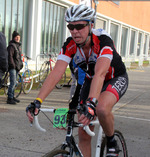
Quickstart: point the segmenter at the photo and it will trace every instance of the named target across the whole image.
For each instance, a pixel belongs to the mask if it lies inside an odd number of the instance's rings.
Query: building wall
[[[22,49],[24,54],[32,58],[31,63],[36,61],[36,65],[38,64],[37,60],[41,57],[41,53],[44,51],[49,52],[49,47],[54,47],[58,54],[62,45],[62,44],[70,33],[69,32],[66,26],[66,22],[64,20],[64,13],[67,8],[68,7],[75,4],[79,4],[79,0],[14,0],[8,0],[5,4],[6,0],[0,0],[0,29],[5,35],[8,43],[11,38],[12,30],[17,30],[21,34],[22,44]],[[119,1],[119,5],[109,1],[98,1],[96,24],[95,28],[102,28],[106,30],[111,35],[117,49],[118,53],[122,56],[124,60],[137,61],[141,60],[141,64],[143,59],[150,60],[150,22],[149,18],[150,11],[148,10],[149,2],[125,2]],[[13,27],[17,20],[18,24]],[[50,6],[52,6],[45,10],[44,8]],[[55,42],[52,44],[53,42],[49,42],[49,39]],[[56,29],[52,29],[50,25],[51,25]],[[23,8],[23,12],[19,10],[22,10],[19,8]],[[49,21],[46,25],[47,18]],[[44,42],[48,40],[47,44]],[[61,27],[63,29],[57,29]],[[94,4],[92,6],[94,9]],[[41,44],[44,43],[44,46]]]
[[[120,1],[118,5],[114,3],[109,1],[107,2],[103,1],[99,1],[99,3],[97,7],[97,11],[102,14],[110,17],[123,22],[130,25],[146,31],[150,32],[150,22],[149,18],[150,16],[150,9],[149,11],[150,5],[150,1]]]

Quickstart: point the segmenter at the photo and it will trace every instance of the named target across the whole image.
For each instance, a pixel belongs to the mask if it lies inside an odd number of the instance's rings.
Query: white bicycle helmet
[[[91,22],[89,21],[93,22],[94,21],[95,11],[95,10],[85,5],[81,4],[77,5],[74,5],[72,6],[68,9],[67,10],[65,15],[65,19],[67,22],[82,21],[87,21]]]

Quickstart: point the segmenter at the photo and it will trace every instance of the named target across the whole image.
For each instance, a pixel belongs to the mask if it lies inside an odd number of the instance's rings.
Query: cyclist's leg
[[[91,143],[92,137],[87,134],[83,129],[84,128],[79,128],[78,132],[79,138],[79,147],[84,157],[91,157],[92,156],[91,151]],[[90,127],[90,130],[93,131],[94,131],[94,126]]]
[[[109,154],[112,152],[108,150],[113,150],[111,149],[108,148],[114,148],[113,151],[113,155],[115,153],[117,156],[119,152],[116,141],[114,137],[114,118],[112,113],[112,109],[113,107],[116,103],[124,94],[127,89],[128,85],[128,79],[126,74],[115,78],[110,81],[105,85],[104,86],[103,90],[99,97],[98,102],[98,106],[97,104],[96,110],[98,118],[107,137],[107,140],[108,152],[110,152]]]
[[[108,136],[112,136],[114,132],[114,118],[112,112],[111,112],[114,105],[117,101],[116,97],[111,92],[105,91],[103,92],[102,92],[98,100],[99,102],[96,108],[96,112],[99,120],[106,135]]]
[[[117,77],[111,80],[105,84],[104,85],[103,89],[99,97],[98,104],[96,109],[97,115],[105,133],[107,136],[111,136],[114,132],[114,127],[113,129],[114,123],[113,125],[114,121],[112,110],[113,107],[117,102],[123,96],[127,89],[128,85],[128,81],[127,74],[124,74],[124,75]]]

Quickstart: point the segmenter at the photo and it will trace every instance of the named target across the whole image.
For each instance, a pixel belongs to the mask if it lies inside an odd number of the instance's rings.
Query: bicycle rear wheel
[[[64,150],[60,150],[62,149],[58,150],[55,150],[48,153],[43,156],[44,157],[70,157],[69,152]]]
[[[25,71],[22,78],[23,80],[23,91],[26,95],[27,94],[31,91],[33,84],[33,75],[31,70],[29,69]]]
[[[124,138],[121,132],[117,130],[115,130],[115,134],[114,132],[115,138],[116,140],[120,150],[119,157],[128,157],[128,153],[126,143]],[[101,145],[101,152],[100,157],[105,157],[106,155],[107,148],[106,143],[106,137],[104,137],[104,138]]]
[[[21,93],[23,87],[22,84],[22,78],[20,74],[18,74],[16,83],[15,87],[14,96],[15,97],[17,98]],[[4,92],[6,96],[8,92],[8,88],[10,84],[10,81],[9,72],[6,77],[4,82],[5,86],[4,87]]]
[[[43,84],[43,83],[47,77],[50,70],[49,66],[50,68],[50,64],[49,61],[45,61],[41,66],[39,74],[39,82]]]
[[[56,84],[56,88],[59,89],[61,89],[64,85],[66,81],[66,73],[64,73],[60,81]]]

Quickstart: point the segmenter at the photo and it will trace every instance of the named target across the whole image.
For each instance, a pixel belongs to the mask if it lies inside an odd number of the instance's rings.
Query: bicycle
[[[23,86],[22,82],[22,78],[20,74],[18,73],[15,87],[14,96],[15,97],[17,98],[20,94],[22,90]],[[0,88],[0,89],[3,88],[4,88],[4,92],[6,96],[8,92],[8,88],[10,84],[10,81],[9,72],[5,72],[5,74],[2,80],[2,84]]]
[[[28,61],[30,58],[26,56],[21,55],[23,56],[23,61],[25,66],[24,67],[23,72],[21,76],[22,76],[23,86],[22,91],[23,89],[24,94],[28,94],[31,90],[33,86],[33,75],[32,71],[28,68]]]
[[[64,108],[55,109],[49,108],[41,108],[39,113],[42,113],[50,120],[48,116],[47,117],[46,112],[49,112],[54,113],[53,125],[57,128],[58,127],[62,126],[62,128],[66,127],[66,138],[62,145],[60,149],[55,149],[52,151],[47,153],[42,157],[77,157],[75,156],[83,157],[82,153],[79,148],[73,136],[73,129],[76,127],[83,127],[86,132],[91,136],[95,136],[95,133],[90,130],[89,126],[95,125],[99,125],[99,129],[96,147],[95,157],[105,157],[106,155],[106,148],[107,150],[106,141],[107,143],[106,138],[103,132],[101,125],[100,125],[98,120],[91,121],[90,125],[88,126],[83,126],[83,124],[76,122],[75,123],[75,118],[76,110],[68,110]],[[119,157],[128,157],[128,153],[127,149],[126,142],[121,132],[117,130],[115,130],[115,139],[116,139],[120,150]],[[41,131],[45,132],[46,130],[40,126],[38,119],[38,116],[35,116],[34,119],[34,123],[36,128]],[[69,114],[68,123],[68,125],[66,124],[67,114]],[[61,113],[61,114],[57,112],[60,111],[61,111]],[[62,112],[63,111],[64,109],[64,112]]]
[[[56,54],[52,55],[53,54],[48,54],[49,58],[49,60],[44,62],[41,66],[39,74],[39,79],[40,85],[43,84],[43,83],[47,77],[50,72],[52,71],[54,66],[52,65],[55,65],[56,61],[53,59],[52,58],[56,57]],[[66,81],[66,73],[64,73],[61,79],[56,85],[55,87],[58,89],[61,89],[64,85]]]
[[[26,60],[25,61],[25,57],[27,60],[30,59],[29,57],[25,56],[23,58],[24,65],[25,63],[24,69],[22,73],[23,74],[18,73],[17,78],[16,84],[15,87],[15,91],[14,93],[16,98],[19,97],[19,96],[23,90],[24,94],[30,93],[29,92],[31,91],[33,84],[33,78],[32,71],[28,68],[28,64]],[[4,78],[3,82],[2,87],[4,87],[4,93],[7,95],[9,84],[10,86],[10,82],[9,73],[7,72],[4,77]]]

